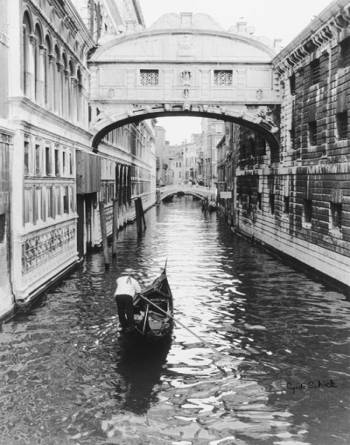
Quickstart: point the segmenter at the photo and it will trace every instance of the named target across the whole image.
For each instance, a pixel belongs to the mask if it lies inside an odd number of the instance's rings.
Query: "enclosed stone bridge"
[[[167,198],[174,195],[179,194],[190,195],[202,199],[214,197],[216,193],[216,189],[212,189],[207,187],[194,185],[180,184],[170,185],[158,188],[158,195],[160,202]]]
[[[271,62],[275,52],[272,46],[248,33],[247,29],[238,24],[236,28],[225,31],[208,16],[204,14],[168,14],[162,17],[151,27],[145,30],[131,32],[115,39],[98,48],[90,59],[91,81],[91,130],[93,134],[92,145],[94,151],[98,151],[99,142],[112,130],[126,124],[163,116],[195,116],[212,118],[229,121],[248,127],[262,134],[268,142],[271,150],[278,151],[279,110],[280,98],[276,79]]]

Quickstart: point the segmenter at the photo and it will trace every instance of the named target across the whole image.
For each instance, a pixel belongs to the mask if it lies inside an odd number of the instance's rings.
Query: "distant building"
[[[217,182],[217,145],[222,138],[224,134],[225,130],[225,122],[213,119],[202,119],[202,133],[203,155],[203,181],[206,186],[210,187],[214,186]]]

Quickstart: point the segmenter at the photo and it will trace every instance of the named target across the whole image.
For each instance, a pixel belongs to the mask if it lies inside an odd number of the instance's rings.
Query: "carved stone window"
[[[214,85],[219,86],[231,86],[232,84],[233,74],[232,70],[214,70]]]
[[[159,70],[146,69],[142,69],[141,71],[140,69],[140,82],[142,86],[155,86],[159,84]]]
[[[181,81],[185,84],[190,84],[192,76],[192,73],[190,71],[184,70],[186,71],[182,71],[180,75]]]

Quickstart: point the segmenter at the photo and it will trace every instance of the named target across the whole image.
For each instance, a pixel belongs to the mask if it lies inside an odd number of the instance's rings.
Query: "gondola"
[[[170,287],[168,281],[165,267],[161,274],[154,280],[152,284],[143,290],[136,298],[134,302],[134,325],[133,329],[129,330],[128,335],[134,338],[146,340],[161,340],[170,339],[173,326],[173,299]]]

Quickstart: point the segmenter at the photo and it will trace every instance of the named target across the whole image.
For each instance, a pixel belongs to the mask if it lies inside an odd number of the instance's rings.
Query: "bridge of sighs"
[[[226,32],[208,16],[204,14],[181,13],[183,14],[168,14],[162,17],[151,27],[145,30],[132,32],[110,41],[97,49],[90,59],[91,79],[91,128],[94,134],[92,145],[94,151],[98,151],[99,142],[112,130],[123,125],[161,116],[177,116],[184,115],[215,118],[234,122],[243,125],[261,133],[267,141],[271,150],[277,152],[279,148],[278,136],[278,121],[280,98],[276,79],[272,68],[271,61],[275,53],[274,47],[250,34],[243,23],[238,23],[236,27]]]

